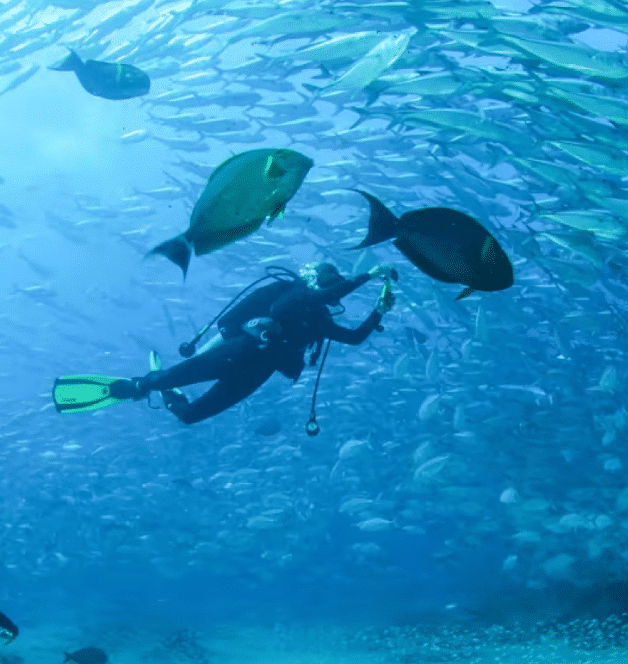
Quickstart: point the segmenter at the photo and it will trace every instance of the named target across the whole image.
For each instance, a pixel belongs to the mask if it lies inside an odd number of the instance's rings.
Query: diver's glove
[[[367,272],[371,279],[378,278],[387,281],[393,280],[396,281],[398,280],[398,275],[397,270],[388,264],[382,264],[374,267]]]
[[[391,310],[395,302],[395,297],[391,289],[390,281],[386,280],[383,285],[376,306],[376,311],[381,315],[383,315]]]

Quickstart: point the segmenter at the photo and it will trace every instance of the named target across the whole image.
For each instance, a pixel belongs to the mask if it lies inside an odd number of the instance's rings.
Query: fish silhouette
[[[82,87],[90,94],[107,99],[116,100],[127,99],[144,95],[150,91],[150,78],[146,73],[134,66],[128,64],[112,63],[90,60],[83,62],[75,52],[70,49],[70,54],[58,64],[48,68],[57,71],[74,71]]]
[[[370,215],[367,237],[353,249],[367,247],[393,238],[393,244],[418,268],[435,279],[448,283],[458,283],[467,286],[455,299],[462,299],[476,290],[485,291],[498,291],[510,287],[514,281],[512,263],[493,235],[474,218],[460,211],[443,207],[431,207],[408,211],[398,218],[377,198],[360,190],[354,190],[363,195],[370,203]]]

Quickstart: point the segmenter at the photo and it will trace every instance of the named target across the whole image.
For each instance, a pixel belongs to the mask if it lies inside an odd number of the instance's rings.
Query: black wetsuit
[[[169,407],[181,421],[189,424],[208,418],[232,406],[251,394],[277,370],[296,382],[305,365],[304,356],[306,349],[327,339],[355,345],[362,343],[380,323],[382,316],[374,310],[356,330],[341,327],[335,323],[327,306],[336,302],[369,280],[369,275],[363,274],[326,289],[312,290],[303,279],[280,280],[258,289],[246,297],[218,321],[218,326],[224,339],[223,343],[166,370],[151,372],[141,380],[142,386],[151,390],[166,390],[206,381],[217,381],[204,395],[190,403],[182,396],[174,400]],[[241,329],[249,320],[268,316],[280,325],[280,332],[263,347],[257,339]]]

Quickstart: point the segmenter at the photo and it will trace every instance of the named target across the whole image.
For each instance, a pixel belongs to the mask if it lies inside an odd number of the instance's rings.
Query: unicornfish
[[[146,95],[150,89],[150,78],[146,73],[133,65],[116,63],[110,63],[93,60],[84,61],[70,48],[70,53],[62,62],[48,68],[57,71],[74,71],[82,87],[90,94],[107,99],[120,100]]]
[[[204,190],[192,211],[189,228],[183,233],[155,247],[147,255],[162,254],[180,267],[186,275],[192,251],[198,256],[212,252],[256,231],[265,219],[272,220],[283,213],[286,205],[296,192],[313,164],[312,160],[298,152],[288,149],[263,148],[238,154],[225,161],[212,172]]]
[[[461,299],[476,291],[497,291],[511,287],[514,279],[511,261],[494,236],[474,218],[460,211],[443,207],[431,207],[408,211],[398,218],[382,203],[375,197],[361,190],[355,190],[369,200],[370,212],[367,237],[353,249],[367,247],[391,239],[396,247],[417,267],[432,278],[448,283],[457,283],[467,286],[455,299]]]

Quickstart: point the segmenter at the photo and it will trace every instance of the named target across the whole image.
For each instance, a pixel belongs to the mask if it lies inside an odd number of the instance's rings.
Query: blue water
[[[0,609],[20,625],[20,637],[2,650],[3,662],[59,662],[62,651],[100,644],[114,661],[351,661],[615,661],[625,655],[628,602],[625,365],[627,315],[626,248],[627,8],[623,2],[350,2],[185,0],[181,2],[7,2],[0,3],[0,511]],[[177,349],[270,264],[297,270],[306,262],[323,260],[352,276],[386,261],[399,270],[395,305],[378,332],[357,348],[332,344],[318,394],[319,437],[304,434],[316,373],[308,368],[295,385],[278,374],[243,403],[205,422],[186,428],[153,399],[78,415],[56,414],[50,395],[55,377],[76,374],[143,376],[154,348],[168,367],[181,359]],[[281,218],[215,253],[192,258],[187,277],[164,257],[143,258],[152,247],[186,230],[191,211],[214,168],[233,155],[260,148],[291,148],[315,162]],[[494,235],[513,261],[515,284],[502,292],[477,292],[457,302],[462,285],[437,282],[416,269],[390,242],[349,253],[366,233],[369,206],[353,189],[369,191],[398,215],[427,206],[448,206],[475,216]],[[89,95],[73,73],[47,69],[65,57],[71,47],[84,59],[133,64],[151,75],[150,93],[118,102]],[[374,307],[380,287],[371,283],[347,297],[339,324],[356,328]],[[360,441],[355,456],[341,457],[347,442]],[[267,436],[255,431],[269,421],[280,430]],[[185,394],[199,397],[204,386],[193,386]],[[326,52],[299,51],[327,43]]]

